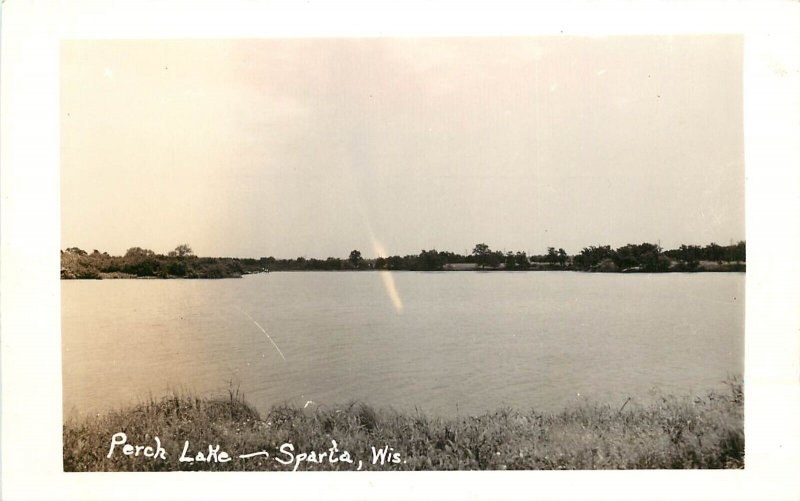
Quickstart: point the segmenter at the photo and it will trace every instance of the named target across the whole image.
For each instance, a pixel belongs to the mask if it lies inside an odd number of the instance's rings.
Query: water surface
[[[555,272],[391,272],[404,308],[397,312],[378,272],[300,272],[263,274],[223,280],[136,280],[62,281],[63,404],[66,416],[106,410],[174,391],[190,391],[205,395],[222,395],[235,386],[262,412],[281,402],[329,404],[360,400],[371,404],[440,415],[473,414],[505,406],[554,410],[588,399],[619,405],[629,396],[643,402],[659,393],[704,393],[743,371],[744,273],[661,274],[599,274]],[[282,352],[284,359],[256,323],[263,327]]]

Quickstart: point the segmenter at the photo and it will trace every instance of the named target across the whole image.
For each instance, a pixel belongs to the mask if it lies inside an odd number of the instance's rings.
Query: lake
[[[62,281],[63,406],[66,417],[98,412],[178,391],[227,396],[229,388],[238,388],[261,413],[280,403],[324,405],[359,400],[373,405],[445,416],[476,414],[506,406],[522,409],[557,410],[587,399],[621,406],[629,396],[642,403],[662,394],[700,394],[723,387],[727,377],[744,373],[744,273],[600,274],[555,272],[295,272],[262,274],[222,280],[134,280]],[[385,282],[393,280],[402,309],[395,307]]]

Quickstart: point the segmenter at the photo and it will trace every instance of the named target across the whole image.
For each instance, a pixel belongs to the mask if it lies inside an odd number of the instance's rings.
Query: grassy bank
[[[733,381],[728,392],[712,392],[701,398],[664,397],[646,406],[630,401],[620,409],[601,404],[587,404],[554,413],[503,409],[480,416],[445,419],[370,407],[359,403],[310,409],[278,406],[262,417],[242,399],[234,397],[219,400],[179,396],[143,403],[127,409],[67,422],[64,427],[64,471],[277,470],[356,470],[361,460],[362,470],[606,469],[701,468],[743,468],[744,443],[742,386]],[[124,431],[128,444],[155,447],[154,436],[158,436],[165,458],[124,455],[120,443],[107,458],[113,434]],[[184,457],[194,458],[197,451],[209,452],[209,444],[231,456],[230,462],[179,462],[186,440],[190,445]],[[373,464],[373,446],[377,452],[386,447],[388,462]],[[279,451],[283,444],[292,444],[292,455]],[[237,457],[266,450],[270,456]],[[348,453],[344,460],[330,462],[328,455],[341,459],[344,450]],[[307,461],[313,450],[319,462]],[[298,462],[299,452],[310,455]],[[338,448],[331,455],[332,440]]]

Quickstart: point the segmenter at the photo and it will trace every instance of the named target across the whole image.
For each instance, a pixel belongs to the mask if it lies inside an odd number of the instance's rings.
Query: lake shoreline
[[[615,273],[713,272],[746,272],[746,243],[742,241],[735,245],[721,246],[713,243],[704,247],[682,245],[679,249],[663,250],[658,243],[628,244],[613,250],[609,245],[585,247],[579,254],[571,256],[563,249],[548,248],[547,254],[528,256],[525,252],[493,251],[485,244],[477,244],[471,254],[459,254],[447,251],[423,250],[417,255],[364,258],[359,250],[353,250],[347,258],[328,257],[324,259],[300,257],[289,259],[277,259],[273,257],[248,258],[196,256],[188,245],[181,245],[166,255],[138,247],[132,247],[122,256],[113,256],[95,249],[91,254],[77,247],[72,247],[61,251],[61,279],[91,279],[145,277],[166,278],[232,278],[255,273],[285,271],[572,271]]]
[[[504,408],[480,415],[451,418],[429,417],[423,413],[379,409],[357,402],[331,406],[275,406],[263,417],[236,392],[222,399],[175,395],[88,417],[69,419],[64,426],[64,471],[197,471],[386,470],[456,470],[649,469],[744,468],[743,390],[741,380],[728,381],[730,392],[710,391],[703,397],[664,397],[645,406],[629,399],[618,409],[605,404],[588,403],[551,413]],[[133,446],[123,454],[122,432],[126,443],[143,444],[134,457]],[[161,457],[152,457],[156,446],[162,448]],[[219,461],[223,452],[230,460]]]
[[[346,273],[395,272],[449,273],[492,273],[496,272],[525,273],[547,272],[551,271],[593,274],[631,274],[644,275],[677,274],[728,273],[746,273],[746,266],[744,264],[728,267],[722,266],[717,269],[676,270],[658,271],[625,270],[611,271],[549,268],[518,270],[490,269],[397,270],[371,269],[333,270],[281,270],[232,274],[223,276],[209,277],[161,276],[140,276],[118,272],[112,273],[99,273],[95,276],[61,276],[59,280],[193,280],[213,280],[235,278],[241,278],[245,276],[278,273],[307,273],[311,272],[334,273]]]

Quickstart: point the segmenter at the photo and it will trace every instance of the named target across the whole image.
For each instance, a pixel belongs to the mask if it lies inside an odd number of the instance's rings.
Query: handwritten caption
[[[302,466],[327,463],[331,464],[340,463],[351,465],[353,470],[362,470],[364,466],[363,460],[354,458],[350,452],[339,448],[336,440],[331,440],[331,447],[322,451],[298,451],[292,443],[284,443],[271,452],[265,450],[234,454],[221,449],[220,445],[209,445],[200,449],[193,449],[189,440],[185,440],[177,461],[181,463],[225,463],[236,460],[245,461],[254,458],[263,458],[275,461],[295,472]],[[155,436],[152,445],[137,445],[129,443],[127,435],[123,432],[117,432],[111,438],[107,459],[117,455],[159,461],[169,461],[171,456],[163,446],[159,438]],[[399,452],[395,452],[393,448],[387,445],[380,447],[371,446],[371,456],[368,460],[372,465],[389,466],[404,463]]]

